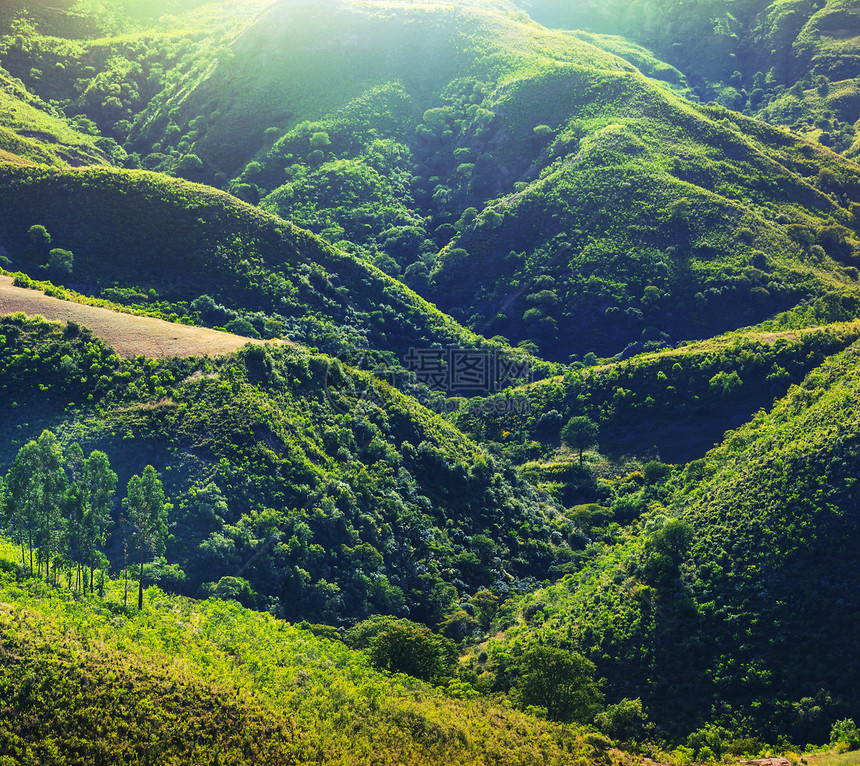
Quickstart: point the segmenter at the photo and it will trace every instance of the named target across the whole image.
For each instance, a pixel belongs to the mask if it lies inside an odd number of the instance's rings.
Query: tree
[[[597,425],[589,418],[585,416],[573,416],[561,430],[561,440],[571,448],[578,450],[580,466],[583,462],[583,454],[584,450],[596,444],[599,431]]]
[[[331,146],[331,141],[327,132],[323,131],[317,131],[312,134],[309,143],[312,150],[323,150]]]
[[[34,449],[27,452],[27,463],[22,468],[30,474],[28,490],[31,503],[33,543],[37,549],[39,572],[44,561],[46,580],[50,575],[50,563],[52,555],[58,553],[63,535],[63,522],[61,513],[67,488],[67,479],[64,469],[64,458],[61,446],[53,433],[45,430],[36,441]]]
[[[154,467],[147,465],[142,476],[132,476],[127,486],[127,496],[124,501],[127,520],[131,528],[131,543],[138,550],[140,567],[138,605],[140,611],[143,606],[143,569],[146,558],[160,555],[164,552],[167,533],[168,513],[172,506],[166,501],[162,484]]]
[[[7,476],[7,495],[4,511],[4,525],[10,528],[15,539],[21,544],[22,566],[26,563],[24,546],[26,541],[29,550],[30,572],[33,573],[33,549],[39,496],[34,474],[37,458],[38,446],[34,440],[24,445],[17,454]]]
[[[68,250],[60,248],[54,248],[49,251],[49,258],[47,266],[47,271],[52,278],[61,278],[70,276],[72,272],[74,264],[74,256],[72,252]]]
[[[84,509],[81,539],[81,551],[84,561],[88,562],[90,570],[90,592],[94,591],[94,568],[99,551],[104,546],[108,529],[112,522],[111,517],[114,495],[118,480],[116,473],[111,468],[107,455],[100,451],[93,451],[84,463],[82,479]]]
[[[595,665],[580,654],[553,647],[537,646],[528,650],[519,662],[521,677],[518,687],[519,700],[522,707],[537,706],[545,709],[549,718],[556,721],[585,723],[593,719],[602,702],[602,695],[598,688],[594,677],[596,670]]]
[[[28,234],[31,244],[35,247],[40,248],[46,248],[52,241],[52,237],[45,227],[40,224],[32,225],[28,230]]]
[[[427,627],[402,618],[388,625],[372,640],[370,647],[370,656],[373,663],[378,667],[389,671],[406,673],[421,679],[437,683],[452,675],[458,657],[458,653],[454,642],[443,636],[435,634]]]
[[[618,703],[607,707],[605,711],[598,714],[594,720],[598,728],[614,740],[627,743],[640,743],[653,733],[654,726],[648,719],[640,698],[631,699],[625,698]]]

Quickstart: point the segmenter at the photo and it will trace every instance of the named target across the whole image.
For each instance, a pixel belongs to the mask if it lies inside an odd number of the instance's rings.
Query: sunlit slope
[[[247,24],[228,27],[201,12],[176,19],[169,33],[87,42],[101,86],[79,93],[67,83],[62,95],[140,157],[141,165],[217,184],[397,277],[480,334],[536,343],[543,355],[565,362],[571,353],[615,354],[631,343],[704,337],[756,322],[838,285],[853,286],[856,280],[858,165],[818,145],[716,106],[698,106],[679,98],[682,75],[624,40],[547,30],[505,3],[357,3],[344,0],[332,6],[287,2],[239,8]],[[77,73],[80,69],[61,43],[35,35],[31,44],[51,50],[51,60]],[[105,121],[105,95],[118,86],[124,119]],[[22,77],[34,66],[32,56],[14,40],[10,45]],[[137,70],[134,90],[123,96],[120,74]],[[26,82],[41,94],[49,86],[35,78]]]
[[[608,681],[608,694],[617,698],[641,696],[656,721],[686,732],[709,720],[726,726],[737,736],[746,734],[769,738],[785,734],[793,743],[827,741],[830,723],[857,706],[857,633],[860,623],[856,546],[860,531],[856,477],[860,461],[860,350],[856,343],[813,371],[766,414],[763,410],[702,459],[692,462],[678,477],[669,509],[658,506],[646,513],[628,541],[602,555],[584,571],[525,599],[523,610],[533,601],[546,620],[523,619],[508,632],[507,640],[544,640],[582,648],[595,660]]]
[[[470,323],[510,337],[532,337],[549,353],[616,352],[631,342],[704,336],[754,322],[838,283],[853,284],[857,272],[849,268],[857,246],[853,201],[860,192],[860,168],[830,152],[720,108],[693,107],[635,74],[621,73],[605,78],[598,98],[571,107],[572,120],[564,120],[548,144],[537,179],[492,203],[442,251],[433,266],[430,292],[444,308],[474,311]],[[556,77],[575,93],[583,74],[561,70]]]
[[[83,165],[108,164],[104,154],[97,146],[93,137],[83,135],[43,102],[29,94],[21,83],[13,78],[4,70],[0,68],[0,150],[21,158],[21,161],[53,165],[61,167]]]
[[[52,245],[74,253],[74,268],[65,280],[96,290],[116,284],[154,291],[168,299],[191,302],[205,292],[224,305],[261,313],[282,323],[287,337],[337,353],[348,348],[379,348],[404,354],[413,345],[451,344],[470,347],[484,342],[376,268],[327,244],[312,235],[214,189],[147,172],[94,169],[64,171],[3,165],[0,197],[5,215],[0,228],[0,239],[15,267],[37,274],[48,259],[47,247],[35,247],[27,233],[31,225],[44,225],[52,238]]]
[[[699,337],[757,321],[838,283],[852,283],[857,220],[850,209],[860,187],[858,167],[825,149],[718,107],[698,107],[684,101],[622,59],[575,36],[549,31],[518,15],[475,3],[455,7],[343,3],[322,22],[315,5],[276,5],[233,42],[231,53],[186,99],[182,121],[199,114],[211,115],[194,125],[195,147],[208,159],[227,145],[236,157],[213,163],[231,176],[242,159],[260,151],[231,187],[238,193],[371,259],[483,333],[536,342],[544,353],[559,359],[585,351],[616,352],[633,341]],[[252,147],[251,131],[234,118],[253,114],[259,128]],[[671,77],[643,57],[653,76]]]
[[[323,762],[327,764],[494,764],[502,762],[525,766],[568,763],[577,756],[585,764],[590,749],[574,729],[546,722],[489,702],[458,700],[406,676],[393,676],[372,670],[366,656],[261,613],[244,610],[235,603],[215,600],[196,602],[148,590],[146,611],[137,614],[123,608],[121,583],[110,583],[105,600],[81,597],[14,574],[15,548],[5,547],[0,590],[0,619],[4,650],[0,658],[0,681],[5,703],[0,713],[0,748],[7,758],[22,762],[77,764],[220,763],[281,766]]]
[[[195,141],[195,150],[231,177],[265,144],[264,131],[275,127],[277,137],[301,122],[320,120],[376,86],[398,82],[411,97],[404,115],[409,131],[427,108],[437,104],[444,89],[459,78],[492,75],[506,78],[519,76],[520,57],[536,53],[544,61],[580,59],[600,68],[618,69],[621,63],[575,42],[560,44],[558,39],[537,27],[512,20],[514,5],[506,3],[400,3],[378,2],[360,3],[343,0],[333,3],[280,1],[268,8],[230,46],[230,56],[216,63],[208,77],[182,101],[180,120],[202,115],[210,117],[204,133]],[[387,115],[380,114],[383,126]]]

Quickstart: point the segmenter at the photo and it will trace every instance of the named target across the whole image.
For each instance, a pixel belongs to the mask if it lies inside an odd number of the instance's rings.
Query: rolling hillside
[[[683,72],[676,75],[644,50],[599,36],[547,30],[506,3],[337,4],[323,13],[314,2],[241,6],[244,22],[225,26],[221,17],[196,12],[180,18],[160,37],[152,31],[69,47],[35,32],[23,44],[9,37],[9,63],[27,87],[48,97],[48,83],[30,77],[28,45],[70,71],[83,66],[82,52],[92,50],[89,63],[109,81],[140,65],[143,78],[134,93],[116,95],[124,110],[123,127],[105,120],[104,107],[59,81],[50,84],[55,102],[99,126],[122,145],[118,160],[226,186],[236,195],[324,237],[345,251],[398,277],[475,331],[536,345],[544,356],[565,362],[572,353],[615,354],[631,343],[698,338],[756,322],[839,285],[853,287],[860,169],[826,148],[714,105],[702,106],[683,100]],[[148,87],[158,94],[147,101],[141,95]]]
[[[290,346],[249,346],[234,356],[123,360],[85,329],[17,316],[0,317],[0,391],[7,404],[0,416],[0,462],[4,474],[21,446],[48,428],[64,443],[105,451],[124,485],[150,463],[162,474],[175,510],[168,559],[185,571],[171,586],[191,595],[209,592],[238,577],[247,583],[242,602],[293,619],[309,619],[340,624],[375,613],[399,614],[434,626],[482,589],[491,587],[501,595],[528,590],[555,560],[564,560],[571,550],[553,531],[561,519],[558,507],[443,419],[372,375],[356,371],[334,359]],[[114,537],[109,552],[115,566],[123,559],[122,540]]]
[[[689,732],[707,723],[725,727],[719,738],[758,736],[767,741],[780,735],[795,744],[825,740],[832,722],[856,709],[855,636],[859,618],[853,550],[858,532],[856,508],[858,365],[860,350],[855,343],[810,373],[768,412],[759,411],[749,423],[729,433],[721,445],[668,477],[669,494],[652,503],[628,530],[626,540],[600,551],[579,572],[522,599],[498,649],[499,667],[522,647],[535,640],[585,651],[607,680],[608,701],[640,696],[654,721],[672,730]]]
[[[171,764],[214,763],[278,765],[315,763],[340,764],[494,764],[502,761],[520,766],[593,761],[595,753],[576,729],[540,720],[485,700],[455,699],[438,689],[401,674],[394,675],[373,669],[366,655],[271,617],[218,599],[196,602],[149,590],[147,612],[134,614],[122,607],[122,583],[108,582],[106,598],[82,598],[16,572],[14,548],[4,543],[0,597],[0,627],[3,637],[0,677],[5,703],[0,712],[0,755],[9,762],[57,764]]]
[[[51,244],[73,253],[71,272],[55,274],[54,278],[93,294],[140,306],[164,300],[201,323],[218,326],[238,317],[251,325],[250,334],[281,335],[335,354],[352,349],[375,349],[392,352],[402,360],[410,348],[454,345],[463,348],[485,347],[528,361],[501,342],[489,342],[457,324],[400,283],[373,267],[272,215],[266,214],[220,191],[149,172],[96,168],[63,170],[5,164],[1,168],[0,200],[8,215],[0,227],[0,241],[13,268],[44,277]],[[50,244],[33,241],[30,228],[42,225],[51,239]]]
[[[0,268],[40,291],[0,285],[0,526],[24,548],[25,521],[12,465],[20,449],[50,429],[64,478],[79,470],[75,456],[102,449],[123,486],[150,464],[162,478],[171,508],[164,559],[140,563],[143,578],[179,595],[152,590],[142,612],[120,606],[119,582],[107,582],[105,601],[28,579],[0,542],[0,688],[0,756],[29,762],[566,763],[630,766],[639,759],[611,748],[630,745],[654,763],[687,766],[828,742],[833,723],[858,715],[857,485],[860,425],[860,168],[856,160],[857,14],[848,0],[561,3],[545,1],[250,0],[204,3],[193,0],[14,1],[0,9]],[[377,671],[383,626],[425,638],[448,657],[441,690]],[[126,505],[114,504],[103,569],[123,570]],[[597,447],[560,442],[565,423],[585,415],[599,428]],[[73,495],[54,507],[47,491],[26,496],[77,525]],[[75,575],[72,532],[51,570]],[[146,347],[135,334],[142,323],[160,330]],[[90,691],[110,714],[98,729]],[[598,725],[599,734],[547,719]]]

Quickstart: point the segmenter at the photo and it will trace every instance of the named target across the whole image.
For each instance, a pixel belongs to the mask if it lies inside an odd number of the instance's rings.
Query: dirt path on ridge
[[[71,321],[88,328],[119,355],[126,358],[142,355],[147,357],[198,356],[205,355],[216,356],[234,352],[248,343],[288,343],[288,341],[258,341],[245,337],[210,329],[168,322],[160,319],[138,316],[49,297],[37,290],[15,287],[11,277],[0,274],[0,315],[21,312],[29,316],[40,315],[49,320],[65,323]]]

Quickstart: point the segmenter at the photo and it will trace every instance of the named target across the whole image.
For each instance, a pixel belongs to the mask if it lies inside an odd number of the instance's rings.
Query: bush
[[[458,661],[458,653],[454,642],[444,636],[436,635],[428,627],[402,619],[391,623],[372,640],[370,647],[370,659],[376,667],[393,672],[405,673],[426,681],[438,683],[452,675]]]
[[[553,647],[537,646],[526,652],[519,663],[521,678],[517,693],[519,704],[523,709],[532,706],[545,708],[550,719],[562,722],[574,722],[584,723],[592,720],[602,701],[602,695],[599,691],[595,679],[596,666],[580,654]]]
[[[832,744],[843,743],[847,744],[847,749],[852,750],[860,749],[860,734],[852,718],[839,720],[834,723],[831,729],[830,740]]]
[[[49,253],[49,260],[47,266],[48,271],[51,276],[55,278],[59,277],[61,278],[71,275],[74,263],[74,257],[72,252],[61,248],[52,248]]]
[[[640,742],[650,734],[653,727],[643,709],[640,697],[634,699],[623,699],[617,704],[608,706],[605,711],[595,716],[595,724],[611,738],[623,742]]]

